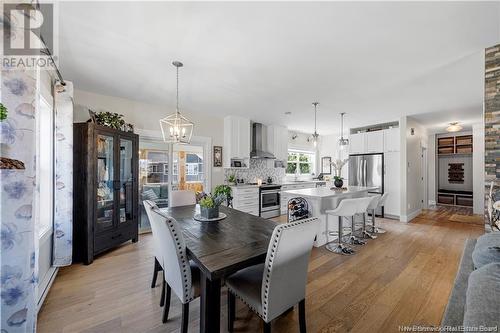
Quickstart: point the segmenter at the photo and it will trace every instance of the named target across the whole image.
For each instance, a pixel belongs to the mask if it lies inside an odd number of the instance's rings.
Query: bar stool
[[[361,238],[363,238],[364,233],[365,229],[365,215],[369,205],[373,199],[370,195],[369,197],[356,198],[356,212],[351,218],[351,233],[347,242],[348,244],[353,245],[364,245],[367,243],[355,235],[356,230],[355,229],[355,218],[354,218],[356,214],[362,214],[363,218],[362,234]]]
[[[358,239],[353,235],[354,229],[354,215],[361,212],[365,212],[368,205],[372,198],[355,198],[351,199],[345,199],[341,201],[336,209],[324,211],[327,215],[326,226],[326,249],[337,254],[350,255],[356,253],[353,249],[343,244],[343,218],[351,218],[351,228],[352,226],[351,236],[348,243],[355,245],[361,245],[365,243]],[[329,242],[328,236],[336,234],[334,232],[330,232],[328,225],[328,215],[336,216],[338,219],[338,238],[336,244],[333,244]]]
[[[367,208],[367,209],[362,215],[363,218],[362,229],[360,237],[364,239],[376,239],[377,237],[371,232],[369,232],[365,229],[367,229],[366,220],[366,216],[369,210],[372,210],[377,208],[380,198],[380,196],[376,195],[374,196],[369,196],[371,199]],[[367,226],[370,227],[372,226]]]
[[[383,228],[379,228],[375,226],[376,219],[375,218],[375,211],[379,208],[385,207],[384,206],[388,196],[388,193],[385,193],[381,196],[377,195],[373,197],[377,200],[373,200],[370,204],[367,211],[371,211],[372,217],[372,225],[368,227],[372,228],[372,233],[382,234],[386,232]]]

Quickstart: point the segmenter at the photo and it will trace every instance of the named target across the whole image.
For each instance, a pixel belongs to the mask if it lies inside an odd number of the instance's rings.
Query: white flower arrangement
[[[333,167],[335,172],[334,175],[335,175],[334,178],[340,178],[341,180],[341,172],[343,167],[348,163],[349,159],[344,159],[342,160],[337,158],[337,159],[332,162],[331,161],[331,166]]]

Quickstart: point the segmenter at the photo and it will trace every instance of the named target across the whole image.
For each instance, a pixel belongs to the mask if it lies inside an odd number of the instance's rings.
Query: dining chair
[[[171,290],[175,293],[183,305],[182,312],[181,333],[187,333],[189,314],[189,303],[200,295],[200,273],[198,267],[188,259],[183,235],[179,225],[175,219],[167,215],[151,202],[145,202],[145,206],[150,210],[151,217],[150,220],[154,239],[159,246],[161,254],[161,266],[169,269],[164,269],[164,279],[166,286],[166,290],[163,316],[162,320],[164,324],[168,319],[170,304]]]
[[[154,265],[153,277],[152,279],[151,288],[155,288],[157,279],[158,272],[163,270],[163,262],[160,245],[157,237],[153,233],[153,243]],[[151,200],[144,200],[143,205],[147,215],[149,221],[153,220],[152,219],[151,210],[152,212],[153,207],[158,208],[155,202]],[[162,285],[162,296],[160,302],[160,306],[164,306],[164,302],[165,282]]]
[[[190,190],[179,190],[175,191],[171,191],[171,198],[170,207],[184,206],[188,205],[192,205],[196,204],[196,199],[195,192]]]
[[[318,218],[310,218],[276,226],[270,240],[265,263],[252,266],[241,270],[229,276],[225,281],[228,288],[228,331],[232,333],[235,319],[235,302],[237,297],[259,316],[264,321],[264,333],[271,332],[271,321],[279,316],[297,304],[299,309],[299,324],[301,333],[306,333],[305,302],[305,294],[308,264],[311,250],[318,226]]]

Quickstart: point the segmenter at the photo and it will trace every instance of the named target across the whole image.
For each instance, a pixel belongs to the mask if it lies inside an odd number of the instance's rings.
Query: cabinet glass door
[[[120,175],[119,208],[119,223],[123,223],[133,219],[133,204],[134,200],[133,179],[133,142],[128,139],[120,139]]]
[[[113,136],[103,135],[97,135],[97,171],[96,212],[97,216],[96,221],[96,226],[97,230],[101,230],[111,228],[113,227],[114,207],[114,189],[113,185],[114,175],[114,141]]]

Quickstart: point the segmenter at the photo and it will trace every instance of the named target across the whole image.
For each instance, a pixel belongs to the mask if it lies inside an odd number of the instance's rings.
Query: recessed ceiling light
[[[289,111],[288,111],[283,114],[287,115],[291,115],[293,113]]]
[[[449,124],[449,126],[445,129],[449,132],[457,132],[461,130],[462,130],[463,127],[458,124],[460,123],[456,122],[453,122]]]

